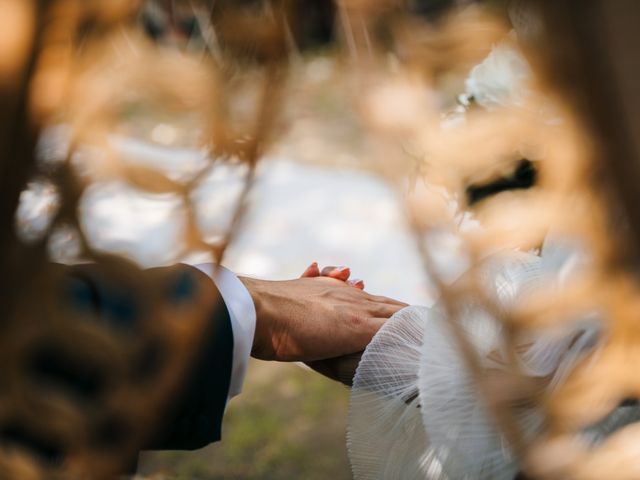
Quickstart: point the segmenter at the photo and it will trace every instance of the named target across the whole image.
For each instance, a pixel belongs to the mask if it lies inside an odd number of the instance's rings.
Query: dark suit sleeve
[[[207,328],[203,336],[202,343],[196,355],[195,360],[174,400],[165,419],[160,426],[158,433],[147,447],[148,449],[165,450],[199,449],[213,442],[220,440],[222,419],[228,396],[231,376],[234,342],[229,312],[216,288],[217,301],[215,310],[211,313]],[[204,281],[213,283],[211,279],[195,268],[184,265],[177,267],[186,275],[195,275],[205,277]]]
[[[161,290],[161,301],[172,305],[178,302],[188,302],[195,295],[194,290],[206,288],[207,294],[217,297],[212,311],[206,312],[207,318],[206,328],[194,353],[191,364],[168,408],[155,427],[144,449],[165,450],[189,450],[201,448],[221,438],[221,425],[229,390],[233,355],[233,334],[228,310],[212,280],[196,268],[182,264],[136,272],[135,276],[139,284],[137,288],[119,274],[114,276],[103,265],[89,264],[71,267],[59,267],[65,269],[65,296],[78,307],[90,309],[93,315],[108,327],[128,331],[130,335],[138,335],[140,330],[134,327],[146,313],[137,296],[141,283],[146,289],[150,285]]]

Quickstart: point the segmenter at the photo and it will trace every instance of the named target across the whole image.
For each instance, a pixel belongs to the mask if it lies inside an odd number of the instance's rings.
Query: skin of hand
[[[341,356],[316,361],[304,362],[313,370],[333,380],[338,381],[348,386],[352,386],[356,370],[360,362],[363,351]],[[364,281],[357,279],[349,280],[351,273],[349,267],[326,266],[321,271],[318,266],[317,262],[313,262],[305,271],[302,275],[302,277],[312,278],[322,276],[334,278],[341,280],[354,287],[359,289],[364,290]]]
[[[311,362],[361,352],[387,319],[407,304],[385,297],[372,295],[347,283],[350,271],[330,266],[326,276],[312,276],[315,271],[296,280],[280,281],[271,281],[239,277],[253,298],[256,309],[257,319],[252,355],[257,358],[266,360]]]
[[[352,387],[354,377],[364,351],[358,352],[337,357],[309,362],[305,362],[308,367],[328,378],[342,383],[347,386]]]

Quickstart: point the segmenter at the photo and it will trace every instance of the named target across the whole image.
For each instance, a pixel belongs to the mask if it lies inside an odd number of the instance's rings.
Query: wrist
[[[259,285],[262,281],[260,280],[248,277],[239,276],[237,277],[248,291],[253,301],[256,312],[256,316],[258,317],[260,312],[259,311],[261,308],[263,302],[259,291],[260,290]]]

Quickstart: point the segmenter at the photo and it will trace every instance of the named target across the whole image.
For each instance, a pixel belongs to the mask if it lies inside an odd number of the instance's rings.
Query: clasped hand
[[[284,281],[271,281],[240,277],[253,298],[257,316],[252,355],[262,360],[301,361],[309,363],[315,368],[315,361],[335,358],[363,351],[377,331],[387,319],[407,304],[382,296],[372,295],[364,291],[362,281],[348,281],[350,273],[348,268],[327,267],[320,273],[316,264],[312,264],[299,279]]]

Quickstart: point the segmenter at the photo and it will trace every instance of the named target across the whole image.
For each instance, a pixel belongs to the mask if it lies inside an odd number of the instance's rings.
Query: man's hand
[[[254,357],[265,360],[292,361],[312,361],[335,357],[362,351],[387,319],[406,304],[389,298],[372,295],[350,285],[341,279],[323,276],[286,281],[269,281],[240,277],[254,300],[257,316],[256,329],[252,353]]]

